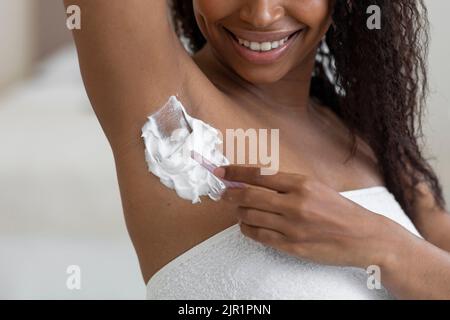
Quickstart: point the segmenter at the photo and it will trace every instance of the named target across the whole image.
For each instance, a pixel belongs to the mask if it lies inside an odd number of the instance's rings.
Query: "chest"
[[[269,110],[247,102],[227,101],[215,106],[215,112],[208,112],[201,115],[202,119],[218,129],[221,133],[224,142],[220,149],[232,163],[240,165],[255,165],[267,168],[266,172],[274,172],[281,171],[309,175],[314,177],[338,191],[357,189],[363,187],[383,184],[382,178],[376,163],[376,159],[371,150],[361,139],[357,138],[357,146],[356,153],[349,158],[352,140],[348,130],[335,118],[319,112],[308,119],[303,118],[305,115],[293,110],[292,112],[286,111]]]

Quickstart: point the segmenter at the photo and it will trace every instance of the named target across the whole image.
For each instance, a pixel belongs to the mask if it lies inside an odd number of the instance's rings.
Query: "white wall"
[[[0,3],[0,59],[1,66],[0,77],[0,88],[13,80],[22,76],[26,73],[30,66],[34,56],[35,40],[33,36],[33,10],[34,2],[29,0],[2,0]]]
[[[430,18],[432,29],[431,33],[432,39],[430,50],[430,86],[431,92],[427,112],[427,117],[424,126],[424,130],[428,151],[428,155],[437,158],[432,163],[436,170],[442,182],[446,198],[450,209],[450,81],[449,77],[450,73],[450,28],[449,24],[450,6],[450,1],[446,0],[427,0],[426,3],[429,10]]]
[[[7,85],[21,79],[32,72],[32,69],[36,63],[59,47],[67,43],[71,40],[70,32],[65,27],[65,16],[63,0],[0,0],[0,64],[1,68],[0,73],[0,90]]]
[[[126,229],[120,201],[120,195],[111,150],[87,98],[80,75],[75,49],[69,47],[48,58],[45,63],[38,66],[33,76],[9,88],[7,94],[0,96],[0,299],[141,299],[145,297],[145,290],[136,256]],[[65,271],[71,264],[81,267],[81,290],[71,290],[65,285],[69,275]]]

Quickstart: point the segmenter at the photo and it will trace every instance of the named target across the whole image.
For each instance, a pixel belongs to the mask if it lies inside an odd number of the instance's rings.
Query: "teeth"
[[[278,41],[268,42],[258,43],[260,42],[250,42],[250,41],[239,38],[238,39],[239,44],[244,46],[248,48],[253,51],[269,51],[277,48],[283,45],[287,42],[289,37],[284,38]]]
[[[260,51],[261,49],[261,44],[256,42],[251,42],[250,45],[250,49],[254,51]]]
[[[266,42],[262,43],[260,47],[261,51],[270,51],[272,49],[271,44],[271,42]]]

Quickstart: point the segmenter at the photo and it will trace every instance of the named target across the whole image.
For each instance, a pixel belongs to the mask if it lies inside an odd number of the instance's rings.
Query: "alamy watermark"
[[[69,15],[66,20],[66,25],[69,30],[80,30],[81,28],[81,8],[77,5],[71,5],[67,7],[66,11],[67,15]]]
[[[260,171],[261,175],[274,175],[279,171],[280,141],[279,129],[257,129],[253,128],[247,129],[237,128],[239,129],[225,129],[225,135],[226,139],[224,141],[222,132],[217,130],[218,137],[223,143],[216,146],[216,150],[222,154],[229,160],[231,164],[248,165],[260,165]],[[200,127],[193,134],[193,141],[211,141],[210,133],[204,130]],[[208,161],[213,159],[208,159],[210,146],[206,144],[205,148],[198,147],[194,150]],[[190,145],[185,143],[181,149],[183,159],[189,158],[191,154]],[[185,129],[177,129],[171,132],[170,140],[174,141],[178,140],[178,136],[183,133]]]
[[[80,266],[76,265],[69,265],[66,270],[66,273],[69,275],[66,280],[66,285],[67,289],[72,290],[81,290],[81,270]]]
[[[381,270],[379,266],[377,265],[371,265],[366,269],[366,273],[369,275],[367,281],[367,288],[370,290],[378,290],[382,289],[381,280]]]
[[[81,8],[77,5],[69,5],[66,10],[67,15],[69,15],[66,20],[66,25],[69,30],[81,30]],[[369,5],[365,13],[370,14],[366,24],[369,30],[375,30],[373,29],[380,30],[381,28],[381,8],[377,5]]]
[[[235,159],[235,164],[247,164],[254,165],[258,164],[262,165],[261,170],[261,175],[273,175],[277,173],[279,169],[279,129],[270,129],[270,143],[268,138],[269,134],[269,130],[265,129],[255,129],[251,128],[244,131],[243,129],[226,129],[226,144],[225,153],[226,157],[232,161]],[[247,145],[249,150],[248,157],[248,163],[246,160],[246,149]],[[268,151],[270,145],[270,155]],[[235,155],[235,150],[237,151]]]
[[[371,15],[370,16],[367,20],[367,27],[370,31],[375,29],[380,30],[381,28],[381,8],[377,5],[372,5],[367,8],[366,13]]]

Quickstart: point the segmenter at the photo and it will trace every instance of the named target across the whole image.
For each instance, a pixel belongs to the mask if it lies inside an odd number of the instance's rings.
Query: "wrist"
[[[380,268],[382,284],[389,289],[397,288],[399,280],[411,277],[410,276],[411,266],[415,264],[420,256],[416,253],[421,252],[426,244],[422,239],[416,236],[395,222],[387,218],[382,217],[384,221],[382,225],[382,231],[379,232],[379,239],[377,253],[374,258],[375,264]]]
[[[391,273],[403,269],[402,264],[410,257],[412,257],[411,250],[418,238],[397,223],[381,215],[377,215],[377,227],[373,230],[375,234],[373,236],[374,241],[373,250],[373,255],[371,258],[371,264],[379,266],[381,270]]]

